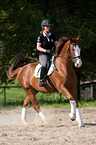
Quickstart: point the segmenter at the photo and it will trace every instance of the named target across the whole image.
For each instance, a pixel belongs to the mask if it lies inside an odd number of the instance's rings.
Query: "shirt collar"
[[[47,36],[43,31],[43,35],[47,37]],[[49,35],[50,37],[51,33],[50,31],[48,37]]]

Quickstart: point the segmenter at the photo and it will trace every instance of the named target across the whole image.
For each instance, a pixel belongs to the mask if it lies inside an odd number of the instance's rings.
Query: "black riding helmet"
[[[41,23],[41,28],[42,26],[51,25],[51,23],[48,19],[44,19]]]

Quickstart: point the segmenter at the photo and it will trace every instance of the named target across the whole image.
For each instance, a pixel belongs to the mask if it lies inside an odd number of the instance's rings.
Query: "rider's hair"
[[[42,31],[41,29],[40,34],[42,34],[45,29],[44,30],[44,26],[42,26]]]

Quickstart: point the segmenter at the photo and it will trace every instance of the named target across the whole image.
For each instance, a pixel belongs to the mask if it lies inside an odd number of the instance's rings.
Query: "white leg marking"
[[[75,100],[71,101],[70,100],[71,108],[71,113],[69,115],[70,118],[73,122],[76,118],[76,104]]]
[[[24,125],[26,125],[27,124],[26,119],[26,117],[27,109],[23,107],[22,110],[21,119]]]
[[[80,110],[79,108],[76,108],[76,120],[79,124],[79,127],[85,127],[85,125],[82,120]]]
[[[45,115],[41,112],[39,112],[39,115],[46,125],[47,124],[49,123],[47,122],[46,119]]]

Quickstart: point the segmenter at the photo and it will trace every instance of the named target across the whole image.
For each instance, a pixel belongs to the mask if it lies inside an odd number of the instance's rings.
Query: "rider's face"
[[[45,32],[49,32],[50,30],[50,25],[46,25],[48,26],[44,26],[44,28]]]

